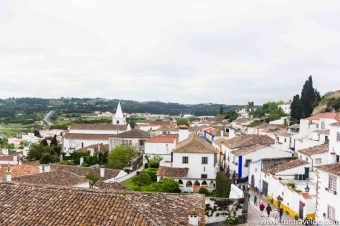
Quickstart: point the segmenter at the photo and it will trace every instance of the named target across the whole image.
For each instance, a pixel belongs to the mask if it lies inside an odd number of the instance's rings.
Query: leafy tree
[[[216,191],[218,196],[221,197],[229,197],[230,191],[231,182],[230,178],[227,177],[224,173],[220,172],[218,172],[216,176]]]
[[[228,119],[229,122],[231,122],[238,118],[239,115],[238,114],[235,110],[229,110],[225,115],[225,119]]]
[[[125,168],[123,167],[128,166],[131,161],[132,160],[140,155],[140,152],[136,150],[132,147],[129,145],[123,144],[118,146],[117,146],[109,153],[108,160],[108,166],[109,168],[120,169]]]
[[[160,192],[175,193],[179,193],[180,191],[179,187],[179,183],[172,179],[166,178],[162,180],[163,181],[153,183],[149,185],[145,186],[141,188],[142,191],[153,192]]]
[[[297,121],[299,121],[302,115],[302,108],[300,98],[298,94],[293,97],[293,100],[291,104],[291,116],[292,120]]]
[[[55,134],[50,143],[50,146],[58,146],[57,136]]]
[[[45,147],[48,146],[48,143],[46,139],[43,139],[40,143],[40,145],[45,146]]]
[[[34,136],[39,137],[41,137],[39,130],[35,130],[33,131],[34,135]]]
[[[42,146],[37,144],[32,144],[28,153],[27,158],[27,159],[32,160],[40,160],[43,154],[46,153],[46,152]]]
[[[156,155],[149,161],[148,162],[148,167],[154,168],[158,168],[160,163],[163,158],[161,156],[157,155]]]
[[[94,174],[92,173],[94,172],[88,172],[85,176],[85,177],[88,181],[90,186],[90,188],[94,188],[93,187],[100,179],[100,177],[99,177]]]
[[[40,164],[45,164],[57,162],[60,160],[54,156],[51,155],[47,153],[45,153],[45,155],[44,153],[39,161]]]
[[[249,125],[249,127],[255,127],[261,125],[263,122],[260,120],[256,120],[252,121]]]
[[[312,76],[309,76],[308,80],[305,83],[302,90],[301,94],[300,103],[301,101],[302,115],[300,115],[304,118],[308,117],[312,114],[315,104],[321,99],[320,96],[319,92],[315,89],[314,90]]]
[[[189,119],[185,118],[178,118],[176,119],[177,125],[183,125],[190,126],[190,124]]]
[[[140,186],[144,186],[148,185],[152,183],[152,179],[148,173],[144,171],[142,172],[137,176],[133,178],[133,182],[137,185]]]

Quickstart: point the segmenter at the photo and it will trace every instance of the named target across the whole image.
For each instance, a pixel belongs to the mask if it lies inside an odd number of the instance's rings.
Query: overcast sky
[[[309,75],[313,75],[314,85],[323,93],[332,90],[340,89],[340,0],[319,1],[251,0],[247,1],[223,0],[219,1],[209,0],[135,0],[0,0],[0,98],[29,96],[36,97],[98,97],[139,100],[141,101],[154,100],[185,103],[205,103],[244,104],[252,100],[259,104],[273,100],[288,100],[301,91],[302,85]]]

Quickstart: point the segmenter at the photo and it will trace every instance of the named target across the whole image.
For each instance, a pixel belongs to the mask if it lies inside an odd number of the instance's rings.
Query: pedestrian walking
[[[280,224],[282,221],[283,214],[283,210],[281,207],[279,210],[279,216]]]
[[[263,214],[265,207],[264,203],[262,201],[261,199],[259,207],[261,212],[261,216],[262,218]]]
[[[279,211],[278,213],[277,209],[274,209],[272,216],[275,220],[275,223],[279,217]]]
[[[257,197],[258,196],[254,195],[254,206],[257,206]]]
[[[270,214],[272,210],[272,208],[269,203],[266,208],[266,209],[268,216],[269,218],[270,216]]]

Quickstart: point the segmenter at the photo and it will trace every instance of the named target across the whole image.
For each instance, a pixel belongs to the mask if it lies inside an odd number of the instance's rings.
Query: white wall
[[[82,146],[85,147],[96,144],[107,144],[109,143],[108,139],[91,140],[69,139],[64,138],[63,143],[63,151],[65,152],[69,152],[71,148],[76,150],[82,148]]]
[[[328,164],[328,154],[327,152],[325,153],[317,154],[310,156],[304,155],[306,154],[298,153],[298,157],[303,160],[307,162],[312,163],[312,160],[310,159],[313,159],[313,166],[321,165],[324,164]],[[316,161],[318,160],[322,161],[319,163]]]
[[[340,197],[340,178],[338,175],[337,178],[337,182],[336,186],[337,192],[336,196],[332,191],[328,191],[324,188],[328,188],[329,178],[329,174],[323,171],[319,171],[318,174],[318,183],[319,187],[318,192],[318,198],[316,216],[316,220],[324,221],[327,220],[327,214],[328,206],[332,206],[335,210],[335,215],[336,221],[340,222],[340,203],[339,205]],[[326,218],[323,217],[324,212],[326,214]]]
[[[335,140],[337,139],[337,133],[340,133],[340,127],[338,126],[331,126],[330,129],[329,146],[329,163],[335,163],[336,161],[336,155],[340,156],[340,142]],[[334,154],[330,154],[333,152],[334,152]]]
[[[170,161],[171,159],[171,154],[172,150],[176,148],[176,142],[175,139],[173,143],[161,143],[149,142],[145,142],[145,151],[144,153],[149,156],[158,155],[164,158],[163,159],[163,160]]]
[[[216,177],[216,171],[214,161],[214,154],[210,154],[190,153],[173,153],[173,167],[185,168],[189,168],[188,177],[189,178],[201,178],[202,173],[203,174],[207,174],[208,179],[215,179]],[[187,164],[182,163],[182,160],[183,156],[187,156],[189,160]],[[202,157],[208,157],[208,164],[202,164]]]

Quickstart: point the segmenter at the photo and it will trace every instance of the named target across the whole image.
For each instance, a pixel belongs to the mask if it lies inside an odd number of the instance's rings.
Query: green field
[[[39,125],[38,123],[30,124],[10,123],[6,124],[0,124],[0,134],[3,134],[7,136],[8,137],[15,137],[16,134],[20,132],[33,132],[34,130],[35,129],[39,127]]]

